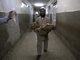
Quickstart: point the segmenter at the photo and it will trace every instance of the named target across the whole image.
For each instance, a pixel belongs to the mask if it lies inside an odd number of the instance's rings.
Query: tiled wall
[[[61,41],[63,38],[67,40],[67,42],[63,40],[63,41],[67,46],[73,52],[73,54],[75,54],[78,59],[80,55],[80,28],[79,27],[80,27],[80,17],[79,16],[80,16],[80,11],[77,11],[77,12],[69,12],[69,13],[59,13],[57,14],[57,24],[56,24],[57,25],[57,29],[56,29],[59,35],[60,35]],[[71,47],[69,46],[70,43]],[[67,42],[69,42],[67,43]]]
[[[14,10],[17,12],[17,16],[14,18],[10,20],[6,23],[0,25],[0,60],[1,60],[1,59],[7,52],[11,47],[12,49],[12,47],[17,41],[24,32],[29,28],[29,24],[33,21],[33,8],[29,2],[27,2],[27,5],[29,5],[25,7],[21,7],[22,3],[22,0],[7,0],[3,1],[5,0],[0,0],[0,18],[6,16],[7,16],[9,11]]]
[[[52,6],[54,5],[52,4],[46,7],[46,13],[50,20],[51,24],[57,25],[56,24],[56,6]]]
[[[57,27],[56,31],[58,35],[64,43],[70,50],[77,59],[80,60],[80,9],[79,5],[80,7],[79,1],[80,3],[80,0],[73,0],[75,1],[69,0],[61,0],[63,1],[59,0],[58,0],[57,9],[57,17],[56,22],[57,20],[56,24],[57,22],[56,26],[57,24],[56,29]]]
[[[10,45],[7,41],[7,40],[9,36],[9,33],[8,35],[6,24],[2,24],[1,26],[0,24],[0,59],[2,57],[8,49],[9,47],[10,49]],[[1,17],[3,17],[5,13],[2,13],[1,11],[0,16]],[[6,51],[5,50],[6,48]]]
[[[30,20],[30,14],[19,14],[18,16],[20,29],[20,33],[22,33],[27,29],[29,28]],[[25,27],[26,27],[26,28],[25,29]]]

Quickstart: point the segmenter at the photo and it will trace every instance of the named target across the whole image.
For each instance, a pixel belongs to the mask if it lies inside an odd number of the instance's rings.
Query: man
[[[13,11],[10,11],[8,16],[1,18],[0,19],[0,24],[2,24],[10,20],[11,18],[12,20],[12,15]]]
[[[45,36],[40,36],[37,31],[37,41],[38,39],[37,44],[37,50],[38,54],[36,58],[36,60],[39,60],[41,56],[42,46],[42,42],[44,42],[44,52],[46,53],[47,52],[48,44],[48,34]],[[47,11],[43,8],[41,8],[40,11],[40,17],[37,18],[36,23],[40,26],[44,25],[45,23],[46,25],[50,23],[50,21],[48,17],[47,17],[45,13]],[[40,29],[38,28],[34,29],[38,31]],[[44,26],[43,28],[45,28]]]

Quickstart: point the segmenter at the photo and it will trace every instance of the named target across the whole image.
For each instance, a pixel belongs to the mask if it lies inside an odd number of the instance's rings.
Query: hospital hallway
[[[27,30],[21,38],[16,44],[6,55],[3,59],[4,60],[35,60],[37,55],[37,51],[36,47],[37,41],[37,37],[35,32],[29,32]],[[69,50],[61,41],[57,35],[56,37],[56,33],[55,35],[54,31],[51,31],[49,34],[49,43],[48,47],[49,45],[48,52],[46,53],[42,52],[42,55],[40,60],[76,60],[74,56],[73,56]]]
[[[46,25],[53,24],[49,26],[49,28],[53,26],[55,27],[49,32],[48,36],[49,36],[48,46],[48,50],[45,54],[44,51],[45,48],[42,49],[41,57],[40,60],[80,60],[80,0],[48,0],[0,0],[0,60],[36,60],[37,54],[38,56],[37,47],[37,43],[38,39],[37,38],[37,34],[33,31],[35,30],[30,31],[30,27],[33,22],[37,22],[39,18],[40,19],[39,22],[43,22],[40,24],[45,25],[42,23],[48,24]],[[46,9],[42,11],[45,14],[41,14],[41,9]],[[39,26],[37,27],[41,28],[43,27]],[[44,30],[45,31],[48,29]],[[12,10],[12,14],[11,12]],[[44,31],[43,33],[45,33]],[[39,48],[38,50],[40,50]],[[50,21],[47,21],[48,20]],[[43,46],[44,48],[44,45]]]

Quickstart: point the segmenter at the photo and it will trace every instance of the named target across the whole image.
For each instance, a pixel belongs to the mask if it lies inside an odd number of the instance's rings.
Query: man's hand
[[[45,26],[44,24],[42,28],[44,28],[50,24],[46,24]]]
[[[39,31],[41,29],[39,28],[35,28],[36,31]]]

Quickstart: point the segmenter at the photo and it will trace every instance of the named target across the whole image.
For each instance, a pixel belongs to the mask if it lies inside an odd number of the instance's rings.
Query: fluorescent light
[[[21,7],[24,8],[22,7],[27,7],[27,5],[22,2],[22,3]]]
[[[25,6],[23,2],[22,3],[21,7],[23,8]]]
[[[38,7],[44,6],[44,4],[42,3],[35,3],[37,4],[33,4]]]
[[[34,13],[38,15],[38,12],[36,12]]]

